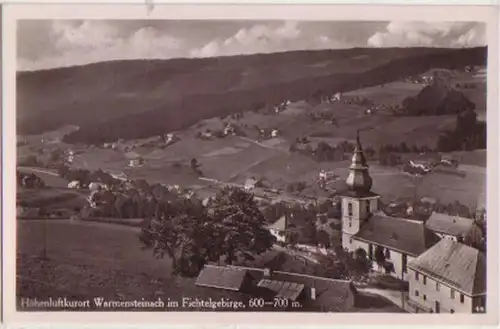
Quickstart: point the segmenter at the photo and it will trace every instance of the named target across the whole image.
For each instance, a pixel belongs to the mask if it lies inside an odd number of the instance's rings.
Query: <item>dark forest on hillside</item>
[[[144,138],[186,128],[203,119],[254,110],[263,104],[276,104],[285,99],[293,101],[313,99],[320,94],[328,95],[386,83],[422,73],[433,68],[461,69],[469,65],[486,65],[486,47],[465,49],[357,49],[340,51],[296,52],[281,54],[255,55],[215,58],[203,60],[174,60],[162,70],[160,62],[168,63],[170,61],[152,61],[148,70],[141,71],[134,65],[129,66],[139,72],[128,72],[127,62],[110,63],[99,71],[93,66],[54,70],[25,73],[18,73],[18,106],[23,109],[18,124],[18,132],[22,134],[35,134],[54,129],[66,124],[79,125],[80,129],[66,136],[64,141],[68,143],[85,143],[96,144],[124,139]],[[338,56],[347,69],[335,68],[335,73],[327,74],[302,72],[285,78],[259,72],[262,83],[227,88],[232,82],[233,76],[240,68],[266,61],[266,65],[280,65],[288,58],[288,71],[300,66],[296,53],[303,57]],[[349,57],[358,53],[373,53],[380,57],[375,65],[365,65],[366,69],[350,67]],[[197,71],[207,71],[207,66],[214,70],[214,86],[210,88],[197,84]],[[171,85],[163,82],[173,76],[185,74],[182,94],[168,94],[170,88],[176,88],[174,79]],[[60,84],[60,90],[54,87],[42,96],[37,88],[41,81],[41,75]],[[85,94],[85,99],[63,99],[69,92],[78,93],[79,84],[88,86],[99,85]],[[113,84],[106,84],[107,75],[115,74],[118,66],[123,73],[118,81],[114,78]],[[135,91],[132,98],[116,98],[116,88],[120,91]],[[389,61],[383,61],[384,51],[395,53]],[[141,81],[150,83],[148,90],[141,90]],[[72,79],[71,72],[78,72],[79,79]],[[69,87],[63,84],[64,79],[72,82]],[[164,88],[166,97],[158,97]],[[32,95],[40,94],[38,101]],[[37,105],[44,110],[36,111]],[[188,88],[190,80],[193,88]]]

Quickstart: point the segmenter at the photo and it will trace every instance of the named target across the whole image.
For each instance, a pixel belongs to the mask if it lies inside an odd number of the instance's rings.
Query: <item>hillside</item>
[[[66,137],[65,142],[103,143],[121,138],[128,139],[146,137],[185,128],[202,119],[255,109],[263,104],[279,102],[285,99],[296,100],[307,99],[318,92],[327,94],[339,91],[347,91],[397,80],[404,77],[422,73],[434,68],[456,69],[471,65],[486,65],[486,47],[465,49],[410,48],[351,49],[341,50],[306,51],[199,59],[141,60],[106,62],[75,67],[29,72],[18,72],[17,81],[18,134],[37,134],[68,124],[76,125],[81,128]]]

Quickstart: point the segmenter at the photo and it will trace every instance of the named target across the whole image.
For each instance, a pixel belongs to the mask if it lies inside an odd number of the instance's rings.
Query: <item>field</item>
[[[44,168],[24,167],[16,167],[20,172],[25,174],[29,174],[33,173],[43,180],[47,186],[59,188],[67,188],[69,182],[65,179],[59,176],[58,175],[55,170],[48,169]]]
[[[77,208],[80,209],[89,203],[86,201],[87,191],[78,191],[67,189],[45,188],[43,189],[19,189],[17,192],[17,199],[20,206],[31,208],[38,208],[43,207],[47,209],[69,209],[73,210]]]
[[[236,120],[230,117],[215,117],[203,120],[185,130],[175,132],[179,141],[167,147],[159,147],[158,137],[120,142],[118,149],[98,147],[75,147],[78,151],[72,166],[94,170],[101,169],[114,173],[125,173],[130,179],[144,179],[152,183],[165,183],[183,186],[206,186],[207,182],[200,179],[190,166],[191,159],[197,159],[204,177],[217,180],[241,184],[249,177],[265,178],[274,188],[284,188],[290,183],[304,180],[309,186],[305,194],[318,195],[318,191],[314,187],[320,168],[333,172],[340,178],[332,187],[341,188],[347,175],[348,162],[319,163],[307,156],[289,152],[289,147],[298,138],[307,137],[313,146],[322,141],[333,145],[346,140],[354,142],[357,129],[368,129],[361,133],[363,146],[378,149],[381,145],[405,143],[410,146],[414,145],[434,147],[441,133],[454,128],[456,120],[455,116],[395,117],[383,112],[367,116],[361,106],[340,102],[312,106],[303,101],[293,103],[278,115],[268,115],[246,111],[241,118]],[[459,170],[466,171],[466,178],[440,173],[436,173],[421,182],[417,191],[417,195],[432,197],[445,202],[458,201],[467,205],[483,204],[485,196],[485,181],[486,151],[453,152],[453,156],[464,166]],[[396,198],[413,196],[415,189],[413,179],[396,168],[382,167],[370,162],[375,191],[382,195],[383,200],[389,201]],[[344,94],[347,98],[355,96],[366,97],[380,104],[390,105],[399,104],[406,97],[417,94],[423,85],[399,81],[379,86],[364,88]],[[478,111],[485,105],[478,100],[484,99],[484,77],[477,78],[465,72],[454,76],[452,83],[461,83],[473,79],[478,87],[466,90],[471,99],[478,102]],[[195,137],[197,133],[222,129],[229,122],[236,124],[247,136],[231,136],[202,140]],[[51,186],[64,187],[68,184],[45,169],[38,169],[37,173]],[[337,123],[333,124],[311,120],[308,113],[329,112],[334,113]],[[257,142],[258,129],[279,129],[279,137],[265,141]],[[139,156],[145,160],[145,164],[137,168],[128,167],[129,160]],[[69,127],[46,135],[60,137]],[[68,144],[61,144],[61,148],[69,148]],[[31,141],[41,140],[31,136]],[[127,153],[124,148],[131,148]],[[49,147],[57,147],[56,143]],[[36,148],[31,151],[36,154]]]

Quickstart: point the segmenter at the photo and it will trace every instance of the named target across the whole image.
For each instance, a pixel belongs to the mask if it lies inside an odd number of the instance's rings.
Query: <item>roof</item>
[[[285,216],[281,216],[277,221],[272,224],[268,225],[267,228],[270,229],[282,231],[286,230],[287,226],[287,220]]]
[[[131,160],[137,159],[141,158],[141,155],[138,153],[134,151],[130,151],[125,154],[125,157]]]
[[[247,178],[245,181],[245,185],[253,185],[259,182],[260,181],[254,178]]]
[[[291,282],[283,281],[279,281],[267,279],[261,279],[257,285],[258,287],[265,288],[269,289],[276,293],[276,297],[280,297],[288,299],[293,301],[297,300],[297,299],[304,290],[304,284],[295,283]]]
[[[425,224],[427,228],[435,232],[455,236],[463,236],[467,234],[470,230],[474,224],[474,219],[468,218],[433,212]]]
[[[377,215],[373,215],[361,228],[357,234],[352,237],[355,239],[370,242],[379,245],[414,256],[420,255],[440,240],[438,236],[431,231],[427,229],[423,223],[406,219]]]
[[[302,303],[302,310],[311,309],[317,310],[320,309],[324,312],[342,312],[349,311],[350,307],[346,302],[349,297],[355,297],[357,291],[353,284],[349,281],[343,280],[339,280],[294,273],[278,271],[272,271],[271,278],[266,278],[273,281],[294,283],[303,285],[305,289],[316,288],[316,300],[308,300]],[[264,279],[264,269],[246,268],[251,276],[259,280]]]
[[[442,239],[441,241],[408,264],[409,267],[426,274],[470,296],[486,294],[486,257],[484,253],[476,249],[458,242],[455,242],[449,239]]]
[[[200,273],[196,281],[196,285],[223,289],[236,291],[240,291],[244,282],[246,275],[246,271],[230,267],[221,267],[209,265],[206,265]]]
[[[308,298],[301,300],[301,311],[345,312],[351,311],[355,306],[351,303],[355,300],[356,294],[356,290],[353,284],[349,281],[324,278],[286,272],[274,271],[271,272],[271,277],[265,277],[265,270],[249,267],[230,266],[222,267],[206,265],[206,268],[228,269],[243,272],[254,282],[253,289],[249,289],[245,291],[214,289],[197,284],[199,290],[197,295],[202,295],[206,300],[209,297],[219,297],[227,299],[244,301],[252,298],[266,296],[277,296],[276,289],[280,284],[282,293],[297,290],[284,289],[288,287],[302,288],[305,291],[311,288],[316,288],[316,299],[312,300]],[[277,311],[272,305],[265,305],[260,311]],[[285,282],[282,284],[271,283],[274,282]],[[289,296],[293,297],[293,293]]]

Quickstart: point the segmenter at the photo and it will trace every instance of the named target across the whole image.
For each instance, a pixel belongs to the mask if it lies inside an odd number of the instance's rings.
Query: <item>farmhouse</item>
[[[282,215],[277,221],[272,224],[267,226],[268,229],[271,234],[275,237],[278,242],[287,243],[287,233],[286,235],[288,221],[285,215]]]
[[[372,185],[372,179],[369,173],[367,162],[363,152],[361,143],[358,134],[357,143],[349,169],[349,174],[346,181],[348,190],[342,194],[342,246],[349,251],[353,252],[360,248],[365,251],[369,259],[375,262],[379,268],[392,276],[405,280],[407,279],[407,264],[439,241],[439,237],[427,228],[421,222],[381,215],[377,213],[379,205],[379,195],[371,191]]]
[[[129,160],[129,167],[139,167],[143,165],[144,164],[144,160],[141,158],[135,158],[137,159],[133,159]]]
[[[252,177],[252,178],[247,178],[244,184],[244,189],[247,190],[251,190],[257,187],[261,181],[257,179]]]
[[[297,309],[299,304],[302,311],[320,310],[324,312],[349,312],[355,308],[356,300],[358,294],[356,289],[350,281],[331,279],[307,275],[249,267],[231,266],[222,266],[206,265],[197,278],[196,285],[201,288],[210,289],[214,292],[218,290],[224,291],[225,299],[234,300],[257,299],[262,298],[268,300],[274,300],[285,301],[278,306],[283,309]],[[276,305],[256,305],[260,311],[264,309],[271,311],[276,310]]]
[[[462,241],[466,238],[470,238],[473,243],[479,243],[482,239],[482,232],[480,228],[473,219],[433,212],[425,224],[427,228],[431,230],[441,237],[452,240],[456,242]]]
[[[441,241],[408,264],[410,270],[409,281],[410,292],[408,300],[408,304],[414,312],[453,313],[481,313],[486,311],[486,258],[485,254],[476,249],[448,239],[442,239]]]
[[[80,187],[81,186],[79,181],[75,180],[76,181],[73,181],[69,183],[68,184],[68,188],[70,188],[79,189]]]

